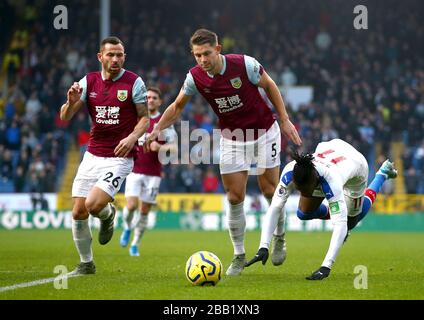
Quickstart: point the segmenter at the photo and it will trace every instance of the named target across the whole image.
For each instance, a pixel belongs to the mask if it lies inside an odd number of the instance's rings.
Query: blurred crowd
[[[422,3],[417,1],[378,0],[364,3],[368,9],[368,30],[356,30],[353,26],[355,1],[347,0],[342,3],[336,0],[320,1],[304,0],[226,1],[218,0],[208,7],[193,0],[173,0],[139,1],[121,0],[117,11],[112,5],[111,33],[121,38],[125,44],[127,59],[125,67],[141,75],[147,85],[160,87],[164,94],[164,109],[177,95],[188,71],[195,63],[188,44],[191,34],[200,26],[216,31],[223,46],[223,53],[243,53],[256,58],[284,92],[289,86],[313,86],[313,101],[295,108],[287,102],[286,107],[302,138],[304,151],[313,151],[318,142],[338,138],[348,141],[365,155],[370,165],[370,178],[383,160],[392,156],[391,143],[397,141],[404,144],[403,161],[407,193],[424,193],[424,32]],[[10,33],[11,48],[4,50],[1,73],[8,73],[9,85],[8,95],[0,94],[0,192],[11,191],[21,192],[36,188],[46,191],[57,191],[64,164],[64,154],[71,143],[78,144],[83,152],[86,145],[90,124],[88,114],[83,109],[70,123],[59,121],[58,110],[65,99],[67,88],[86,73],[99,68],[95,55],[98,51],[99,13],[97,2],[64,0],[60,3],[68,8],[69,30],[53,29],[54,5],[49,0],[23,1],[24,7],[13,9],[21,18]],[[218,166],[209,164],[165,165],[161,192],[223,192]],[[217,118],[201,96],[197,95],[186,106],[181,120],[189,120],[190,129],[202,128],[211,132],[217,125]],[[282,166],[289,161],[290,143],[283,137]],[[255,176],[250,176],[247,192],[259,192]],[[219,154],[219,150],[211,150],[211,163]],[[175,127],[180,136],[181,126],[177,123]],[[386,192],[394,192],[390,184]],[[194,140],[189,147],[196,146]]]

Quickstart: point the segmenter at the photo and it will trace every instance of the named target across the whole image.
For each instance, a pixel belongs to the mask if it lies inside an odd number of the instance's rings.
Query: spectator
[[[38,115],[42,107],[41,103],[38,98],[38,95],[36,91],[32,91],[30,98],[27,101],[25,107],[26,112],[25,114],[25,118],[29,121],[33,121]]]
[[[219,179],[212,166],[209,166],[204,177],[202,182],[203,192],[208,193],[215,193],[218,191],[219,185]]]
[[[420,182],[420,178],[418,177],[417,172],[414,167],[410,167],[407,171],[405,175],[406,189],[407,193],[412,194],[417,193]]]
[[[315,44],[319,49],[324,50],[328,49],[331,44],[331,37],[328,32],[325,31],[325,29],[321,29],[321,30],[317,35],[315,39]]]
[[[13,172],[12,155],[10,150],[6,150],[2,155],[2,158],[0,163],[0,167],[1,177],[4,182],[12,181],[13,177]]]
[[[6,139],[7,147],[12,150],[17,150],[20,148],[21,136],[21,130],[18,126],[17,120],[13,120],[12,124],[11,125],[6,131]]]
[[[201,179],[201,170],[197,167],[193,165],[195,164],[190,163],[183,168],[180,174],[180,177],[184,188],[184,192],[187,193],[193,193],[197,192],[202,189],[200,183]]]
[[[397,140],[405,143],[409,153],[405,159],[405,173],[412,165],[420,181],[424,181],[424,173],[421,146],[424,139],[424,61],[422,36],[424,32],[422,4],[417,0],[401,4],[393,0],[387,0],[382,7],[380,1],[367,2],[368,12],[379,12],[372,23],[376,28],[360,33],[345,24],[352,19],[352,11],[340,9],[340,4],[334,0],[329,0],[324,10],[317,10],[316,1],[305,0],[299,8],[299,1],[289,0],[282,2],[272,0],[264,7],[261,2],[246,0],[246,5],[255,15],[242,15],[232,20],[234,10],[238,9],[236,3],[228,3],[204,17],[203,8],[191,0],[185,2],[160,0],[153,2],[143,2],[143,12],[134,16],[139,7],[129,0],[121,0],[119,14],[112,12],[111,33],[130,39],[127,50],[134,55],[127,67],[147,76],[149,85],[157,85],[164,91],[164,105],[175,97],[180,89],[179,84],[193,58],[187,54],[186,37],[199,26],[199,21],[222,34],[224,46],[223,52],[245,52],[258,58],[270,73],[279,75],[279,83],[283,85],[313,86],[313,101],[300,107],[296,115],[304,145],[303,151],[313,150],[322,137],[326,138],[337,136],[367,151],[367,158],[371,168],[375,143],[379,143],[386,156],[391,156],[390,143]],[[42,18],[23,20],[31,33],[11,29],[15,20],[15,4],[2,1],[0,15],[6,22],[0,34],[0,47],[5,54],[2,63],[4,74],[9,73],[9,90],[3,92],[0,105],[0,145],[4,145],[4,150],[20,150],[27,147],[27,138],[42,144],[45,134],[63,132],[58,159],[64,159],[70,138],[77,142],[78,131],[69,132],[68,123],[58,120],[56,107],[61,103],[60,84],[72,82],[82,76],[87,70],[96,68],[98,63],[95,57],[87,54],[97,49],[97,34],[89,31],[98,29],[96,19],[92,19],[92,13],[97,10],[97,2],[67,2],[68,12],[72,21],[82,21],[60,35],[51,26],[51,20]],[[216,116],[207,118],[204,103],[199,97],[186,106],[181,120],[190,120],[190,129],[217,127]],[[175,180],[160,186],[168,191],[186,190],[179,177],[186,167],[173,166],[167,173]],[[48,2],[37,2],[37,12],[48,12]],[[274,19],[277,12],[290,12],[288,19]],[[43,160],[58,157],[45,150],[40,153]],[[6,133],[10,127],[15,140],[11,147]],[[12,48],[5,48],[8,38],[13,38]],[[20,139],[12,125],[14,121],[20,129]],[[323,125],[328,115],[332,120],[328,127]],[[219,144],[212,154],[216,159],[219,154]],[[247,193],[258,192],[252,183]],[[61,168],[57,166],[56,179],[62,175]],[[27,161],[34,162],[29,149]],[[13,163],[13,173],[17,172],[17,164]],[[168,10],[157,10],[166,4]],[[190,19],[187,19],[187,8],[190,8]],[[150,20],[145,12],[152,13]],[[78,47],[74,43],[85,43]],[[35,91],[38,99],[33,99]]]
[[[289,66],[286,66],[284,69],[283,73],[281,75],[281,83],[284,87],[288,87],[295,86],[297,82],[297,78],[296,76],[290,68]]]
[[[23,167],[19,166],[18,166],[16,170],[16,173],[14,177],[14,192],[18,192],[17,193],[23,192],[25,187],[26,183],[25,171]]]
[[[41,134],[45,134],[48,132],[53,132],[55,128],[55,121],[54,117],[46,104],[43,104],[42,109],[38,116],[39,128],[39,130]]]

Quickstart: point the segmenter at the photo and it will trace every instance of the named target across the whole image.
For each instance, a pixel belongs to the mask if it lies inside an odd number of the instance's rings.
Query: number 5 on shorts
[[[276,145],[276,143],[273,143],[271,147],[272,149],[272,155],[271,153],[272,158],[275,158],[277,154]]]

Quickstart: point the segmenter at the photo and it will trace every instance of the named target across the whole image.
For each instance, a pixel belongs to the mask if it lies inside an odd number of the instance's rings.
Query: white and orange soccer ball
[[[205,286],[210,285],[214,286],[220,281],[221,277],[222,266],[221,262],[218,257],[214,254],[208,251],[199,251],[190,256],[186,264],[185,270],[187,279],[192,285],[201,286]]]

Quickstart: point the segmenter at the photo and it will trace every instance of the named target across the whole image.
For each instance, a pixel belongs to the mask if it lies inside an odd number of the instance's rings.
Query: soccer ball
[[[210,252],[206,251],[200,251],[193,254],[188,260],[186,264],[186,276],[189,282],[194,285],[201,286],[210,285],[214,286],[218,283],[221,278],[222,265],[218,257],[214,254]]]

